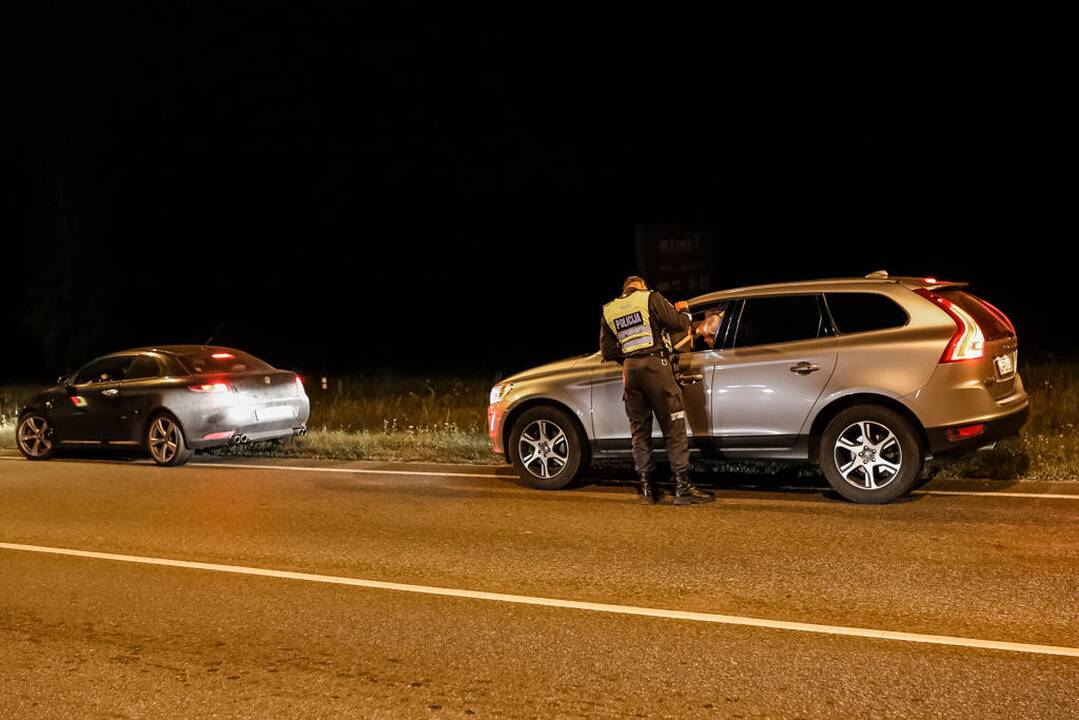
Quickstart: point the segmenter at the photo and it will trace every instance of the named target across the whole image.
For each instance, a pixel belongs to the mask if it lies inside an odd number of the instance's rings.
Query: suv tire
[[[841,412],[829,422],[821,436],[818,455],[820,467],[832,488],[843,497],[856,503],[881,504],[890,502],[910,491],[920,475],[923,459],[921,443],[917,432],[908,420],[896,411],[877,405],[866,404],[852,407]]]
[[[514,421],[509,437],[508,451],[513,465],[522,481],[533,489],[556,490],[566,487],[578,478],[584,464],[586,441],[579,430],[576,420],[563,410],[548,406],[541,406],[527,409]]]

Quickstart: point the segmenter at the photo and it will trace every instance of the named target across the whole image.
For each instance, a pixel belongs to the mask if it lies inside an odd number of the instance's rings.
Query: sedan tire
[[[56,441],[54,437],[53,428],[45,417],[36,411],[27,411],[19,416],[16,428],[16,442],[21,453],[27,460],[46,460],[52,457],[56,450]]]
[[[532,488],[547,490],[563,489],[578,478],[584,464],[585,441],[575,419],[560,409],[548,406],[541,406],[527,409],[515,421],[510,432],[508,450],[513,465],[522,481]]]
[[[906,418],[891,409],[875,405],[858,405],[842,411],[828,423],[821,437],[819,449],[819,463],[831,487],[843,497],[856,503],[879,504],[891,502],[910,491],[919,477],[923,460],[922,447],[916,430]]]
[[[145,446],[155,463],[160,466],[176,466],[184,464],[190,459],[193,451],[186,446],[183,431],[178,421],[171,413],[162,412],[153,416],[147,425],[145,437]]]

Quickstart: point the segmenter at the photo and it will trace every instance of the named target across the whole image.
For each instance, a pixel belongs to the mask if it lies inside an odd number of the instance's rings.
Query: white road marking
[[[479,478],[498,478],[511,479],[516,476],[479,473],[442,472],[430,471],[406,470],[380,470],[364,468],[338,468],[242,463],[220,463],[188,462],[187,467],[252,469],[261,470],[316,472],[331,473],[420,476]],[[7,456],[0,456],[3,460],[25,461],[23,457]],[[151,466],[155,464],[150,461],[136,461],[128,464]],[[91,459],[76,462],[101,462],[111,463],[115,461]]]
[[[192,466],[213,468],[228,467],[247,469],[262,469],[291,471],[373,474],[478,478],[513,479],[517,476],[493,474],[400,470],[386,470],[312,467],[308,466],[293,466],[229,463],[187,463]],[[1079,500],[1079,494],[1025,493],[1015,492],[926,490],[915,490],[908,494],[925,495],[945,495],[991,497],[1032,498]],[[780,489],[826,491],[827,487],[784,487]]]
[[[916,490],[910,494],[941,495],[945,496],[949,495],[989,497],[1030,498],[1055,499],[1061,499],[1074,500],[1079,499],[1079,494],[1030,493],[983,491],[959,491],[937,490]]]
[[[188,463],[189,466],[211,468],[230,467],[234,468],[285,471],[323,472],[334,473],[392,475],[453,477],[474,478],[497,478],[512,479],[513,476],[491,474],[405,470],[382,470],[362,468],[329,468],[282,465],[246,464],[234,463]]]
[[[356,468],[321,467],[243,463],[219,463],[189,462],[188,467],[213,468],[232,468],[237,469],[327,473],[445,477],[513,480],[517,476],[492,473],[474,473]],[[909,495],[925,495],[1016,498],[1066,500],[1079,500],[1079,494],[989,491],[937,490],[912,490]],[[734,487],[733,489],[743,488],[752,490],[769,491],[779,490],[823,492],[830,489],[825,486],[794,486],[764,487],[756,485]],[[75,462],[115,463],[110,460],[82,459]],[[122,464],[153,466],[153,461],[136,461]],[[0,460],[25,461],[25,458],[14,456],[0,456]],[[577,491],[573,496],[581,496],[587,493]]]
[[[1079,493],[1073,494],[1051,493],[1029,493],[1002,491],[976,491],[942,490],[930,489],[926,490],[913,490],[907,494],[912,495],[970,496],[979,497],[1037,498],[1047,499],[1079,500]],[[779,490],[804,491],[814,491],[819,492],[828,490],[830,488],[817,486],[781,486]],[[766,489],[756,485],[754,489]]]
[[[312,582],[449,597],[648,617],[854,637],[1079,658],[1079,648],[905,632],[766,619],[731,615],[601,603],[409,584],[261,568],[150,557],[0,542],[0,549],[191,569]]]

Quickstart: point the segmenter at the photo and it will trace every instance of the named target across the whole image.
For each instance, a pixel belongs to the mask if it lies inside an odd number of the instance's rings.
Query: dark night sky
[[[1069,97],[1050,70],[1061,62],[1044,18],[987,4],[953,18],[907,8],[891,15],[810,8],[758,17],[627,12],[584,17],[579,9],[433,10],[420,4],[210,3],[119,3],[18,20],[20,70],[12,81],[3,221],[5,344],[0,379],[44,379],[92,354],[139,344],[203,340],[224,320],[220,343],[242,346],[282,367],[505,372],[594,347],[599,307],[635,267],[634,230],[637,223],[673,222],[711,227],[723,246],[723,286],[875,271],[965,279],[1012,316],[1029,353],[1073,354],[1078,344],[1064,318],[1071,275],[1061,247],[1074,243],[1075,227],[1065,209],[1065,140],[1072,132]]]

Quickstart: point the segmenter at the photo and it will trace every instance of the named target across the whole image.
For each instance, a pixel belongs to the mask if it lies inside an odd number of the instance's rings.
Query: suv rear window
[[[263,361],[241,351],[208,349],[204,351],[182,355],[180,359],[189,372],[193,374],[214,373],[261,372],[269,372],[274,369]]]
[[[793,295],[791,296],[757,297],[746,299],[738,323],[735,347],[744,347],[776,344],[816,338],[829,333],[823,320],[817,295]]]
[[[986,341],[990,341],[1012,336],[1013,332],[1006,323],[986,306],[981,299],[966,291],[958,289],[944,289],[934,291],[934,293],[954,303],[971,315],[982,330]]]
[[[907,324],[909,318],[906,312],[890,298],[878,293],[826,293],[825,297],[830,312],[839,332],[845,334],[865,332],[901,327]]]

